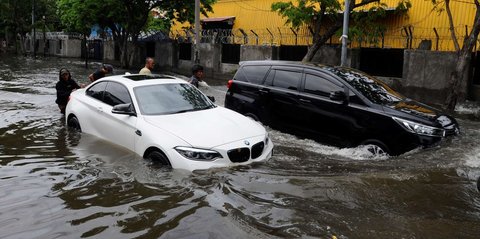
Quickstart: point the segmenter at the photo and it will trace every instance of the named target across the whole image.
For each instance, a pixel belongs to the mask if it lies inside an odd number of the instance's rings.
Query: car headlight
[[[186,158],[191,160],[202,161],[211,161],[217,158],[222,158],[221,154],[215,151],[188,147],[183,147],[179,146],[181,147],[175,147],[175,150],[180,154]]]
[[[412,133],[429,136],[440,137],[444,137],[445,135],[445,130],[443,129],[438,128],[429,126],[414,122],[394,117],[392,117],[392,119],[402,126],[404,129]]]

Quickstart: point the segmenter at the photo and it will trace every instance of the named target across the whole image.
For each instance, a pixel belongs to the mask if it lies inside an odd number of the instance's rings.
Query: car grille
[[[264,148],[264,142],[260,142],[252,146],[251,158],[254,159],[258,158],[262,153]]]
[[[230,161],[238,163],[248,161],[250,157],[250,149],[248,148],[236,148],[238,149],[233,149],[228,151],[227,153],[230,159]]]

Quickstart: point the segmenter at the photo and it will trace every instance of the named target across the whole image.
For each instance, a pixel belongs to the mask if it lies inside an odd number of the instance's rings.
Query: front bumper
[[[191,160],[184,157],[177,152],[171,152],[175,155],[171,158],[172,167],[184,169],[189,171],[198,170],[203,170],[212,168],[227,167],[241,165],[245,165],[250,164],[256,162],[262,162],[272,158],[274,145],[270,138],[268,144],[266,144],[261,153],[255,154],[251,147],[265,140],[265,136],[256,137],[252,137],[248,139],[234,142],[226,144],[209,149],[210,150],[214,150],[218,152],[222,155],[222,158],[218,158],[212,161],[201,161]],[[237,162],[237,160],[232,160],[229,156],[229,151],[235,150],[242,148],[248,148],[250,153],[247,159],[241,162]],[[249,145],[245,145],[245,141],[249,141]]]

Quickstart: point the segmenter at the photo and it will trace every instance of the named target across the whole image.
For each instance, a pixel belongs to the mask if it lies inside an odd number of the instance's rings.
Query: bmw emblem
[[[250,142],[246,140],[244,141],[245,145],[248,145],[246,146],[250,145]]]

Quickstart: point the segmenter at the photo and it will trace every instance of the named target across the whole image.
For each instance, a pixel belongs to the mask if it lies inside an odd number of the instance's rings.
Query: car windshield
[[[387,85],[383,82],[373,77],[361,72],[350,69],[344,68],[336,68],[333,67],[328,70],[330,70],[343,79],[366,97],[371,101],[375,103],[386,105],[396,104],[406,98],[400,94],[392,89]]]
[[[134,92],[140,108],[140,112],[145,115],[154,115],[171,114],[208,109],[216,106],[210,102],[205,95],[200,92],[197,88],[189,84],[179,84],[173,83],[171,84],[163,84],[143,86],[134,88]]]

